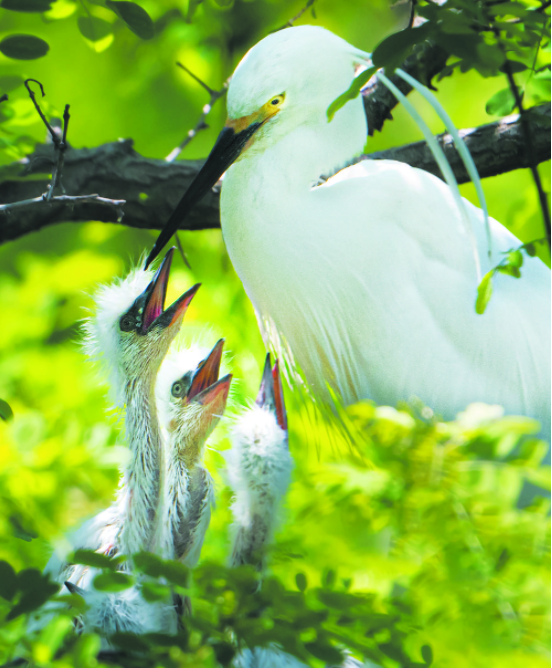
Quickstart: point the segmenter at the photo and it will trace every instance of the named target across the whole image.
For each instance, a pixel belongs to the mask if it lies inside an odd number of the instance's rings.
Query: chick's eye
[[[176,381],[172,386],[171,390],[171,394],[175,397],[181,397],[183,393],[183,385],[180,381]]]
[[[120,329],[125,332],[128,332],[135,328],[135,324],[134,319],[129,315],[127,314],[122,317],[120,321]]]
[[[280,96],[277,96],[271,100],[270,104],[274,106],[276,106],[282,103],[284,98],[281,94]]]

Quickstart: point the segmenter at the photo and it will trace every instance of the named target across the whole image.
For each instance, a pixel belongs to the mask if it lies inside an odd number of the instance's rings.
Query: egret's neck
[[[125,389],[126,416],[125,420],[126,432],[130,450],[130,459],[124,476],[123,495],[123,525],[121,537],[122,551],[128,554],[149,548],[153,538],[155,515],[158,504],[163,466],[163,457],[160,432],[155,403],[155,369],[129,381]]]

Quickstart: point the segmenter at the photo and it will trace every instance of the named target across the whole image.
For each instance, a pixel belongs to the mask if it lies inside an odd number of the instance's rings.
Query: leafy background
[[[224,567],[229,547],[230,500],[219,451],[227,447],[224,424],[213,436],[206,460],[217,481],[218,501],[194,583],[174,581],[175,588],[192,587],[195,615],[177,642],[159,638],[140,639],[150,656],[144,665],[228,665],[238,644],[275,640],[313,666],[335,661],[336,648],[345,647],[381,666],[548,666],[549,503],[541,498],[521,511],[517,502],[524,479],[547,487],[549,469],[539,465],[546,447],[532,436],[538,427],[524,419],[499,420],[493,409],[472,408],[454,425],[443,425],[422,407],[377,408],[365,403],[350,409],[345,417],[356,440],[351,449],[334,427],[315,419],[311,408],[288,391],[292,450],[296,466],[283,520],[271,557],[271,574],[259,595],[251,596],[251,571],[231,572]],[[85,317],[97,285],[123,274],[153,242],[154,233],[92,222],[82,225],[62,224],[0,247],[0,396],[9,403],[15,417],[0,424],[0,560],[0,661],[23,655],[39,665],[94,666],[99,645],[93,634],[73,639],[69,613],[59,614],[39,636],[28,633],[25,613],[53,593],[38,573],[68,529],[110,504],[126,450],[100,381],[79,348],[81,318]],[[214,88],[220,87],[248,47],[300,11],[302,4],[271,0],[140,1],[151,21],[126,15],[116,4],[97,0],[3,0],[0,4],[0,52],[6,52],[5,38],[19,33],[39,37],[50,46],[45,56],[27,61],[0,55],[0,91],[10,95],[0,108],[0,167],[24,156],[46,135],[21,81],[29,76],[40,81],[47,92],[41,103],[48,117],[61,116],[64,104],[71,103],[70,144],[80,148],[131,136],[140,154],[165,158],[195,124],[208,97],[200,85],[174,65],[177,59]],[[224,335],[236,378],[233,411],[256,394],[264,351],[251,307],[231,266],[218,230],[180,234],[192,269],[177,265],[172,274],[169,299],[199,280],[203,285],[186,316],[189,336],[210,327],[212,340]],[[459,128],[475,127],[513,109],[494,95],[507,88],[507,80],[490,54],[497,42],[485,35],[487,50],[469,40],[456,23],[448,34],[464,36],[446,43],[465,46],[451,56],[451,74],[438,83],[438,95]],[[409,6],[380,0],[317,1],[298,21],[327,27],[362,49],[369,50],[408,23]],[[543,236],[538,200],[528,169],[485,180],[490,213],[526,242]],[[540,48],[524,34],[512,36],[514,59],[527,64],[516,75],[527,107],[549,99],[550,44],[541,21],[532,32],[544,35]],[[368,141],[369,152],[420,139],[418,130],[399,107],[381,133]],[[225,118],[224,103],[217,103],[208,119],[210,127],[198,135],[181,156],[188,159],[206,156]],[[529,1],[506,3],[510,22],[542,3]],[[415,93],[411,97],[435,133],[443,129]],[[464,17],[479,2],[447,2]],[[539,167],[546,191],[551,192],[548,162]],[[136,646],[137,639],[118,638],[119,646]],[[473,200],[473,186],[465,185],[462,194]]]

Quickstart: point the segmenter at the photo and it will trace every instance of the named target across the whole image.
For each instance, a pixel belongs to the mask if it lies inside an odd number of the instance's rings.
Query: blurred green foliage
[[[289,392],[290,445],[297,465],[284,519],[271,555],[271,573],[259,593],[252,593],[255,573],[224,568],[229,548],[230,499],[219,451],[228,446],[223,425],[214,433],[206,461],[217,482],[218,500],[200,563],[190,583],[172,585],[193,598],[194,614],[178,637],[115,638],[121,647],[144,648],[148,659],[133,658],[133,665],[224,666],[247,643],[279,642],[289,651],[317,667],[336,660],[336,651],[344,648],[381,666],[538,667],[548,665],[549,503],[540,499],[522,510],[517,503],[524,480],[546,487],[550,470],[540,465],[545,446],[533,437],[537,426],[525,419],[501,418],[494,408],[471,407],[453,424],[442,424],[422,407],[391,408],[360,404],[343,414],[355,448],[335,426],[316,419],[312,407]],[[29,634],[25,615],[53,593],[40,573],[52,547],[63,543],[67,530],[111,503],[126,449],[118,427],[120,416],[111,411],[102,384],[80,350],[80,320],[87,315],[96,286],[124,273],[152,243],[153,233],[93,222],[79,226],[64,223],[0,247],[0,617],[0,662],[22,655],[40,666],[93,666],[101,643],[95,634],[73,637],[71,619],[83,604],[76,594],[59,599],[63,610],[39,634]],[[164,158],[195,124],[207,99],[204,89],[174,64],[178,59],[214,88],[219,89],[247,48],[296,14],[303,4],[269,0],[214,1],[142,0],[135,5],[97,0],[2,0],[0,7],[0,46],[9,35],[31,35],[49,44],[46,56],[22,61],[0,54],[0,92],[10,96],[0,107],[0,166],[20,158],[47,134],[21,82],[29,76],[42,82],[48,95],[40,102],[49,119],[71,103],[69,140],[74,147],[91,146],[131,136],[139,153]],[[236,408],[255,396],[264,350],[252,309],[229,262],[219,232],[180,233],[191,267],[174,267],[169,299],[199,280],[204,285],[186,315],[185,337],[224,335],[235,375],[233,403]],[[458,127],[474,127],[507,110],[504,73],[479,68],[469,52],[452,57],[450,75],[438,82],[438,95]],[[318,1],[299,20],[325,26],[362,49],[369,50],[408,23],[409,5],[392,6],[385,0]],[[543,236],[538,200],[527,169],[484,181],[490,212],[527,243]],[[518,61],[533,66],[515,73],[533,104],[548,98],[550,47],[545,39],[541,48],[516,43]],[[381,133],[367,142],[370,151],[419,139],[419,133],[400,107]],[[185,159],[205,156],[224,121],[224,103],[217,103],[208,118],[211,127],[200,133],[182,154]],[[140,566],[150,576],[149,597],[165,596],[160,574],[146,558]],[[443,130],[421,99],[411,96],[434,132]],[[502,3],[510,13],[519,5],[534,11],[540,2]],[[549,163],[539,169],[549,193]],[[465,185],[462,194],[474,201],[473,187]],[[493,48],[474,46],[489,59]],[[103,584],[110,587],[108,567]]]

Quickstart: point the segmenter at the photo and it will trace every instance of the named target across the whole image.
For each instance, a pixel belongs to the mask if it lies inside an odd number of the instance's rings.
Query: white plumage
[[[211,509],[214,504],[214,485],[211,476],[202,461],[206,441],[224,412],[231,379],[229,374],[218,381],[223,343],[221,339],[212,350],[195,345],[190,347],[171,350],[160,370],[156,390],[159,418],[163,428],[167,468],[159,515],[160,519],[157,538],[158,552],[162,557],[182,560],[189,567],[194,567],[199,558],[205,534],[210,523]]]
[[[484,315],[474,313],[479,263],[483,274],[502,259],[501,253],[521,243],[496,221],[491,221],[493,257],[489,259],[482,211],[458,197],[455,181],[448,176],[449,185],[423,171],[392,161],[367,161],[342,170],[322,185],[317,185],[324,174],[333,174],[362,152],[368,134],[361,97],[351,100],[328,122],[327,111],[330,104],[351,85],[355,66],[367,64],[370,57],[323,28],[300,26],[270,34],[249,51],[237,67],[228,90],[228,122],[203,169],[180,202],[148,259],[154,258],[174,228],[222,169],[227,169],[221,192],[221,225],[229,256],[258,314],[266,343],[281,356],[293,358],[315,394],[328,398],[327,385],[338,392],[345,404],[366,398],[392,405],[416,395],[445,419],[451,419],[468,404],[477,401],[503,405],[506,412],[539,418],[548,432],[550,420],[550,272],[538,258],[527,258],[519,281],[504,275],[495,276],[493,296]]]
[[[344,170],[318,188],[311,185],[320,174],[335,172],[338,166],[361,152],[366,140],[366,121],[360,98],[347,104],[329,124],[325,109],[349,85],[355,60],[350,47],[324,30],[308,27],[287,30],[268,37],[249,52],[236,70],[228,94],[229,118],[245,117],[278,92],[287,92],[283,107],[252,147],[228,170],[222,187],[221,216],[224,237],[232,262],[266,327],[264,336],[282,335],[315,391],[324,394],[326,381],[338,390],[347,404],[365,397],[389,405],[416,395],[448,420],[467,404],[478,400],[503,405],[507,413],[523,414],[549,421],[550,351],[550,273],[538,258],[526,261],[521,281],[500,274],[495,280],[495,293],[484,316],[475,314],[476,274],[470,246],[449,186],[425,172],[393,161],[366,161]],[[496,221],[491,221],[495,263],[500,257],[497,252],[520,246],[520,242]],[[488,257],[481,212],[466,202],[477,239],[480,259]],[[307,48],[318,56],[308,59]],[[487,260],[482,272],[491,268]]]
[[[171,343],[178,332],[187,307],[196,291],[196,285],[165,311],[164,304],[172,254],[171,250],[156,274],[152,272],[133,271],[123,280],[100,289],[96,300],[97,312],[86,324],[87,337],[86,350],[91,357],[96,358],[104,368],[114,400],[124,410],[126,439],[131,453],[122,477],[117,499],[109,508],[87,522],[68,539],[71,549],[89,549],[109,556],[128,555],[151,548],[154,537],[160,490],[163,480],[164,454],[155,401],[155,383],[161,363]],[[94,568],[66,563],[67,555],[55,554],[45,569],[57,581],[66,583],[70,590],[83,592],[89,606],[83,618],[84,627],[98,629],[105,635],[118,631],[144,632],[176,630],[176,619],[172,602],[149,605],[141,598],[139,581],[135,587],[117,594],[107,594],[94,590],[93,580],[99,571]],[[122,567],[129,570],[128,562]]]

